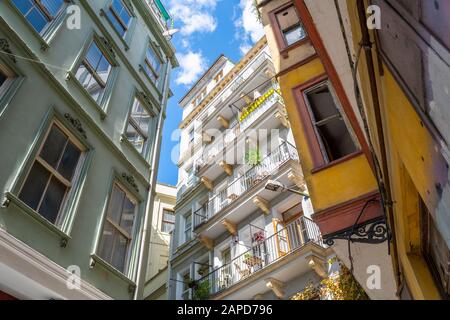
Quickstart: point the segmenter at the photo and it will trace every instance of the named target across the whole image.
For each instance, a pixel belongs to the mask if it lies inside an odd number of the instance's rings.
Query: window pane
[[[130,236],[132,235],[132,231],[134,222],[135,212],[135,205],[125,196],[123,209],[122,216],[120,224],[120,226],[126,230]]]
[[[285,32],[284,33],[285,38],[287,45],[290,45],[295,43],[303,39],[306,35],[303,28],[300,26]]]
[[[69,142],[68,142],[60,163],[58,167],[58,172],[65,178],[70,181],[71,181],[76,169],[78,162],[80,158],[81,152],[73,143]]]
[[[41,0],[41,2],[48,11],[54,18],[56,15],[60,10],[64,2],[64,0]]]
[[[339,159],[349,154],[353,153],[357,151],[357,149],[349,132],[345,123],[342,119],[337,118],[318,128],[319,133],[323,141],[324,147],[328,155],[329,160],[331,161]]]
[[[111,257],[113,250],[113,244],[114,240],[115,230],[111,224],[109,222],[105,221],[105,222],[99,248],[99,256],[105,260],[105,261],[109,262],[111,261]]]
[[[175,221],[175,217],[172,211],[168,211],[164,210],[163,213],[163,220],[166,221],[174,223]]]
[[[41,165],[37,162],[35,162],[27,178],[19,196],[20,199],[30,207],[35,210],[37,209],[38,205],[50,176],[50,173]]]
[[[131,123],[129,123],[127,127],[126,135],[128,140],[131,142],[138,152],[142,154],[144,151],[144,147],[146,139],[139,133],[137,131]]]
[[[146,58],[149,64],[152,68],[154,72],[158,75],[160,70],[161,64],[160,60],[159,59],[151,46],[149,46],[147,50]]]
[[[108,210],[108,216],[119,225],[121,217],[122,211],[122,209],[125,197],[125,193],[116,185],[114,185],[112,193]]]
[[[48,19],[38,7],[33,0],[13,0],[14,4],[30,23],[36,31],[40,33],[45,27],[49,21]]]
[[[96,70],[97,72],[97,73],[104,83],[107,83],[108,78],[110,74],[111,69],[111,65],[107,59],[103,56],[100,61],[98,66]]]
[[[94,70],[96,70],[100,61],[102,57],[102,53],[101,52],[97,45],[94,43],[92,43],[87,53],[86,58],[86,59]]]
[[[56,178],[52,177],[51,179],[42,203],[40,209],[38,210],[41,215],[48,220],[53,223],[55,223],[58,216],[59,211],[63,202],[67,189],[67,187],[63,184]]]
[[[43,147],[39,155],[51,166],[55,168],[57,167],[58,163],[67,141],[67,137],[57,126],[53,126],[50,131],[45,142]]]
[[[312,111],[314,116],[315,122],[318,122],[325,119],[340,113],[339,112],[328,87],[325,86],[308,93],[307,96],[311,106]]]
[[[133,106],[131,116],[135,123],[136,123],[143,133],[148,133],[149,129],[149,124],[152,118],[145,108],[142,107],[141,103],[137,100],[136,100]]]
[[[126,31],[124,27],[119,22],[116,17],[112,12],[111,10],[107,12],[107,15],[113,26],[122,38],[125,35]]]
[[[166,233],[170,233],[173,229],[174,231],[174,224],[165,222],[163,222],[162,225],[161,231]]]
[[[114,248],[113,257],[111,263],[115,268],[122,272],[124,272],[128,246],[128,240],[123,236],[119,233],[118,232],[114,240]]]

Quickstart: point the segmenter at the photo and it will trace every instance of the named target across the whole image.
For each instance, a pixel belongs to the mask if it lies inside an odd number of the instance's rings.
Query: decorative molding
[[[208,237],[207,237],[203,235],[198,235],[198,238],[201,243],[207,248],[211,251],[214,247],[213,240]]]
[[[135,179],[132,175],[128,175],[129,174],[125,173],[126,172],[122,173],[122,177],[137,193],[139,193],[139,189],[137,183],[136,185]]]
[[[227,229],[230,234],[236,236],[237,234],[237,227],[236,223],[234,223],[226,219],[225,218],[222,222],[222,225]]]
[[[202,176],[201,181],[205,186],[208,190],[212,191],[213,189],[213,182],[209,179],[207,177],[203,177]]]
[[[259,196],[255,196],[253,199],[253,203],[262,210],[265,214],[269,214],[270,212],[270,206],[269,202],[265,199]]]
[[[109,52],[114,59],[116,58],[116,55],[111,44],[110,43],[105,37],[101,36],[98,37],[98,38]]]
[[[15,57],[14,58],[13,53],[11,50],[9,46],[9,41],[8,43],[7,39],[1,38],[0,41],[0,50],[8,54],[8,57],[15,63],[17,63],[17,61]]]
[[[225,119],[223,116],[219,115],[218,117],[217,115],[217,121],[226,129],[230,128],[229,127],[229,120]]]
[[[219,164],[220,167],[226,172],[228,176],[231,176],[233,173],[232,166],[228,164],[224,161],[220,161]]]
[[[334,240],[340,239],[341,240],[349,240],[353,243],[357,243],[378,244],[382,243],[390,239],[390,236],[386,222],[384,217],[380,217],[365,222],[355,227],[351,227],[344,230],[336,233],[323,236],[324,242],[329,246],[334,245]]]
[[[276,296],[280,299],[282,299],[285,297],[284,286],[285,288],[285,283],[274,278],[269,278],[265,280],[266,282],[266,287],[272,290],[275,295]]]
[[[305,258],[308,260],[308,266],[312,269],[322,278],[326,278],[328,275],[326,265],[324,260],[323,259],[313,255],[309,256]]]
[[[73,117],[69,113],[65,113],[64,117],[68,120],[77,131],[86,139],[87,139],[87,134],[82,125],[80,120]]]

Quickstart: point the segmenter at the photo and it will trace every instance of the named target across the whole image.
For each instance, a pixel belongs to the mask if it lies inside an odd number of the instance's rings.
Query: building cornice
[[[262,37],[257,43],[233,68],[214,88],[192,112],[180,123],[179,128],[182,129],[186,128],[193,120],[217,95],[223,90],[225,86],[229,84],[249,62],[253,58],[266,46],[267,42],[266,37]]]

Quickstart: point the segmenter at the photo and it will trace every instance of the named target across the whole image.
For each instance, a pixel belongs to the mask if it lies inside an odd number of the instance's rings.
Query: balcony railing
[[[146,1],[150,9],[153,14],[157,19],[163,29],[163,30],[167,30],[173,27],[173,20],[169,13],[163,4],[161,0],[148,0]]]
[[[299,249],[308,243],[313,242],[321,246],[324,246],[318,226],[313,221],[308,218],[303,216],[285,226],[284,228],[266,239],[260,239],[252,245],[250,249],[235,258],[229,262],[216,269],[209,274],[200,279],[198,282],[209,281],[210,294],[216,294],[227,289],[237,283],[248,278],[252,275],[276,262]]]
[[[216,138],[216,141],[208,147],[206,149],[202,158],[198,162],[198,166],[203,167],[211,163],[216,155],[225,148],[226,144],[227,145],[239,136],[243,132],[254,123],[257,119],[269,109],[278,101],[282,101],[281,97],[276,88],[270,88],[267,92],[262,95],[263,96],[269,92],[271,93],[259,106],[246,117],[242,121],[234,120],[231,125],[230,128],[224,131],[223,137]]]
[[[206,222],[241,196],[247,191],[254,187],[267,177],[273,174],[285,163],[290,160],[298,160],[298,154],[296,148],[288,142],[284,142],[274,150],[259,163],[251,168],[227,187],[223,190],[219,192],[210,200],[194,213],[194,229]]]

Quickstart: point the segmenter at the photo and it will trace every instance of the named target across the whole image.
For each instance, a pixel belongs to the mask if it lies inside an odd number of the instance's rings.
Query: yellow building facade
[[[350,269],[372,299],[436,299],[448,295],[449,278],[448,249],[450,219],[446,204],[446,187],[448,180],[448,165],[444,123],[436,124],[412,102],[415,95],[408,94],[408,85],[423,90],[423,105],[429,104],[431,112],[438,113],[449,89],[438,82],[449,78],[445,35],[430,38],[438,57],[423,56],[415,62],[417,52],[405,52],[402,56],[411,55],[406,61],[413,65],[426,61],[431,65],[441,65],[440,69],[429,67],[426,73],[419,75],[407,70],[396,52],[402,52],[401,43],[412,45],[418,41],[402,20],[413,19],[400,6],[397,1],[373,1],[369,4],[358,0],[316,1],[308,0],[276,1],[257,1],[257,5],[274,60],[278,79],[300,153],[305,177],[316,213],[314,219],[319,226],[323,235],[339,257]],[[442,12],[448,10],[442,0],[437,5],[422,13],[422,17],[436,16],[441,18],[431,26],[438,36],[445,27],[446,21]],[[367,30],[366,21],[376,24],[381,13],[381,29]],[[380,270],[380,286],[373,285],[373,270]],[[414,7],[412,0],[408,10],[419,16],[418,10],[427,6]],[[424,52],[431,47],[425,43],[415,45]],[[437,98],[427,100],[426,90],[435,94]],[[422,79],[433,79],[419,86],[418,76]],[[328,118],[335,106],[339,113]],[[405,12],[405,16],[395,16],[398,12]],[[330,93],[326,99],[325,85]],[[408,79],[405,85],[400,79]]]

